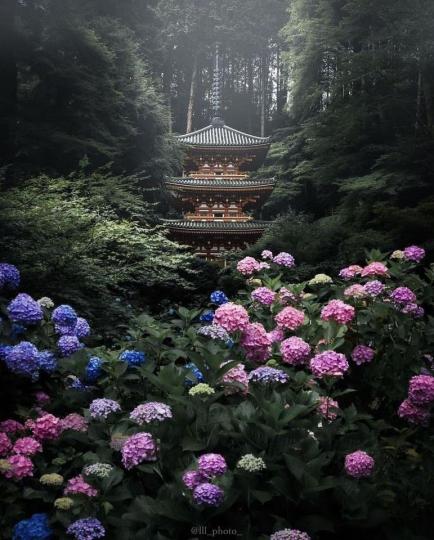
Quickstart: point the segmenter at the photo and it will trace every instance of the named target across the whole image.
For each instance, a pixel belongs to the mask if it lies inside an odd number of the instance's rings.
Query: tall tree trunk
[[[265,122],[266,104],[268,84],[268,68],[266,52],[264,52],[261,59],[261,104],[260,127],[260,132],[262,137],[266,136],[265,135]]]
[[[173,53],[174,49],[173,46],[170,46],[164,67],[162,81],[163,87],[163,91],[166,97],[168,109],[169,132],[173,131],[172,130],[172,93],[173,71]]]
[[[17,109],[17,68],[15,54],[16,41],[15,26],[16,0],[0,0],[0,71],[1,75],[0,94],[0,164],[5,164],[9,163],[14,159],[15,153],[16,121]]]
[[[256,112],[254,102],[254,94],[253,83],[254,85],[253,78],[254,80],[253,73],[253,58],[249,58],[248,61],[247,80],[248,78],[248,97],[249,109],[250,113],[248,116],[248,129],[249,133],[253,133],[253,117],[256,116]]]
[[[188,107],[187,116],[186,133],[190,133],[192,130],[193,118],[194,108],[195,94],[196,94],[198,63],[198,55],[197,52],[194,56],[192,75],[190,87]]]

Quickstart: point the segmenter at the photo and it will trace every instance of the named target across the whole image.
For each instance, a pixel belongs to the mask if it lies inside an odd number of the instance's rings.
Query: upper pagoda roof
[[[227,126],[221,118],[215,118],[210,125],[193,132],[176,136],[179,141],[190,146],[211,147],[238,147],[267,146],[270,144],[270,137],[260,137],[248,134]]]

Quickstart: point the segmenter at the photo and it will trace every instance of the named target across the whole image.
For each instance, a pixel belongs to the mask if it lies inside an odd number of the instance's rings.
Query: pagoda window
[[[222,218],[224,217],[224,213],[223,211],[221,212],[215,212],[213,213],[213,217],[218,218]]]

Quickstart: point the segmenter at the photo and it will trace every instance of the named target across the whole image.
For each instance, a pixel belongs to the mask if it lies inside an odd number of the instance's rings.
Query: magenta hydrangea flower
[[[306,533],[296,529],[291,529],[288,528],[277,531],[270,536],[270,540],[311,540],[311,537]]]
[[[371,280],[373,281],[368,281],[364,286],[365,293],[372,297],[376,297],[383,293],[385,289],[385,285],[381,282],[377,280]]]
[[[329,421],[334,421],[337,417],[337,413],[339,409],[339,405],[338,402],[329,397],[320,396],[319,401],[317,408],[318,413],[325,419]]]
[[[327,305],[322,308],[321,313],[321,319],[327,321],[334,321],[340,324],[346,324],[350,323],[353,319],[355,315],[355,308],[345,303],[340,300],[330,300]]]
[[[283,362],[292,365],[301,365],[306,363],[310,355],[311,351],[310,345],[300,338],[295,336],[290,337],[281,342],[280,347]]]
[[[420,306],[415,303],[409,303],[405,305],[399,310],[404,314],[409,315],[410,315],[415,318],[420,318],[424,316],[425,312],[424,308]]]
[[[30,456],[42,451],[42,446],[39,441],[32,437],[23,437],[16,440],[13,449],[13,453],[23,455]]]
[[[38,405],[44,405],[50,402],[50,397],[45,392],[39,391],[35,393],[35,398]]]
[[[242,274],[246,276],[250,276],[254,273],[260,270],[260,264],[255,258],[251,257],[248,256],[241,260],[237,263],[237,270]]]
[[[430,375],[416,375],[411,378],[409,384],[409,398],[411,402],[419,406],[423,406],[432,405],[434,402],[434,377]]]
[[[302,311],[290,306],[286,307],[275,316],[275,320],[278,326],[292,331],[303,325],[305,316],[303,311]]]
[[[210,483],[201,483],[194,488],[193,493],[193,499],[196,504],[206,506],[218,506],[222,503],[224,496],[224,492],[220,487]]]
[[[407,420],[408,422],[416,425],[420,425],[424,426],[428,425],[431,415],[429,410],[425,407],[417,405],[408,399],[405,399],[400,405],[398,411],[398,416],[403,419]]]
[[[275,299],[276,293],[270,289],[266,287],[259,287],[252,291],[251,296],[252,299],[264,305],[271,305]]]
[[[417,297],[413,291],[407,287],[398,287],[391,292],[390,295],[391,298],[394,303],[400,305],[404,305],[412,303],[415,303]]]
[[[34,467],[32,461],[26,456],[20,454],[16,454],[9,457],[7,460],[9,468],[3,472],[4,476],[9,479],[15,479],[19,480],[23,478],[33,476],[33,471]]]
[[[412,246],[406,247],[404,250],[404,258],[406,261],[417,262],[417,263],[421,261],[425,256],[425,251],[423,248],[413,245]]]
[[[264,362],[270,357],[271,351],[271,341],[265,329],[261,323],[250,323],[245,328],[240,340],[240,345],[245,352],[248,359],[259,362]]]
[[[182,480],[184,484],[187,488],[191,490],[195,488],[198,484],[203,483],[205,479],[199,472],[194,470],[190,470],[185,472],[182,477]]]
[[[82,494],[90,497],[94,497],[98,495],[98,490],[85,481],[84,477],[80,474],[68,480],[67,484],[64,490],[64,495],[78,494]]]
[[[40,440],[53,440],[58,438],[62,430],[61,420],[57,417],[51,414],[46,414],[36,419],[30,426],[31,431],[36,438]]]
[[[314,356],[310,362],[310,368],[315,378],[323,378],[327,376],[334,377],[343,377],[344,373],[349,369],[349,364],[344,354],[329,350],[330,351],[325,351]]]
[[[61,418],[61,423],[62,431],[67,430],[71,430],[81,432],[86,432],[88,427],[88,423],[84,416],[77,413],[71,413],[62,419]]]
[[[362,267],[358,265],[349,265],[351,266],[341,269],[338,276],[344,280],[349,280],[360,274],[362,271]]]
[[[280,253],[275,256],[274,255],[273,261],[274,263],[284,267],[291,268],[295,266],[295,260],[293,256],[286,252],[280,252]]]
[[[362,277],[379,276],[386,276],[388,275],[388,271],[387,267],[384,263],[378,262],[372,262],[362,269],[361,274]]]
[[[273,258],[273,253],[269,250],[263,250],[261,254],[262,259],[267,260],[272,260]]]
[[[171,407],[163,403],[157,402],[148,402],[137,406],[130,414],[130,419],[140,425],[146,424],[154,422],[161,422],[167,419],[172,419],[172,412]]]
[[[243,306],[231,302],[227,302],[216,309],[214,316],[214,323],[224,328],[226,331],[231,332],[242,330],[249,324],[249,315]]]
[[[111,413],[119,412],[121,409],[120,405],[117,401],[105,398],[100,398],[92,401],[89,407],[89,411],[92,418],[100,420],[106,420]]]
[[[10,439],[6,433],[0,432],[0,456],[4,456],[8,454],[11,450],[13,445]]]
[[[344,292],[344,296],[348,297],[361,298],[363,297],[367,294],[363,285],[357,284],[353,284],[345,289]]]
[[[213,453],[209,453],[203,455],[199,457],[198,462],[198,472],[206,478],[210,479],[211,478],[222,475],[227,471],[227,465],[225,460],[223,456],[219,454]]]
[[[121,449],[122,457],[122,462],[125,468],[129,470],[138,465],[144,461],[155,461],[157,458],[157,446],[151,434],[146,432],[140,432],[128,438],[123,444]]]
[[[275,327],[274,329],[267,333],[268,336],[271,342],[272,343],[282,342],[285,336],[284,331],[283,329],[279,327]]]
[[[245,395],[248,391],[248,373],[246,372],[244,364],[240,363],[230,369],[224,374],[222,378],[222,382],[226,384],[231,384],[236,383],[241,386],[241,390],[237,387],[233,386],[229,389],[229,393],[235,393],[240,390]],[[223,366],[227,361],[221,365]]]
[[[374,459],[368,454],[364,451],[359,450],[349,454],[345,458],[345,470],[348,475],[357,478],[361,478],[368,477],[372,475],[375,464]]]
[[[10,433],[10,434],[18,432],[24,431],[24,427],[23,424],[15,420],[11,419],[8,419],[1,422],[0,423],[0,432]]]
[[[354,362],[358,365],[371,362],[373,359],[375,354],[375,350],[368,346],[362,344],[357,346],[352,350],[351,356]]]

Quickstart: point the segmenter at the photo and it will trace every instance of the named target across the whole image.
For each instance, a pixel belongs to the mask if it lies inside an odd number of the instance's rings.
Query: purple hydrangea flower
[[[371,362],[373,360],[375,353],[374,349],[365,345],[361,344],[356,346],[353,350],[351,354],[353,361],[358,365]]]
[[[210,483],[201,483],[194,488],[193,493],[193,499],[196,504],[200,505],[217,507],[222,503],[224,496],[224,492],[220,487]]]
[[[424,426],[428,425],[431,416],[428,408],[422,406],[418,406],[408,399],[406,399],[400,404],[398,411],[398,416],[401,418],[406,420],[410,423]]]
[[[85,346],[79,341],[79,340],[76,336],[66,335],[62,335],[59,339],[57,343],[58,348],[62,357],[66,357],[70,356]]]
[[[393,302],[400,305],[405,305],[410,303],[414,303],[416,300],[416,295],[412,290],[407,287],[399,287],[390,292],[390,296]]]
[[[127,470],[131,469],[144,461],[156,461],[157,447],[151,433],[142,432],[131,436],[123,443],[121,451],[122,455],[122,463]]]
[[[140,425],[155,422],[160,422],[172,418],[172,412],[171,407],[163,403],[157,402],[148,402],[137,406],[130,414],[130,419]]]
[[[337,377],[343,377],[344,373],[348,370],[349,366],[347,359],[342,353],[338,353],[334,351],[325,351],[314,356],[314,357],[310,362],[310,367],[314,377],[321,378],[328,376]]]
[[[408,303],[401,308],[401,313],[408,315],[410,315],[415,318],[421,318],[424,316],[425,312],[424,308],[415,303]]]
[[[76,336],[80,339],[84,338],[89,336],[91,331],[90,326],[86,319],[85,319],[81,317],[77,317],[77,322],[74,329],[75,333]]]
[[[75,540],[96,540],[104,537],[106,532],[102,524],[97,518],[90,518],[86,518],[77,520],[70,525],[67,530],[67,534],[73,535],[75,538]]]
[[[182,480],[184,484],[187,488],[191,490],[195,488],[198,484],[203,483],[205,479],[203,477],[198,471],[191,470],[185,472],[182,477]]]
[[[106,419],[111,413],[118,412],[122,409],[117,401],[105,398],[100,398],[92,401],[89,407],[90,414],[92,418],[101,420],[102,419]]]
[[[273,257],[273,261],[274,263],[284,267],[291,268],[295,266],[295,261],[293,256],[288,253],[284,252],[282,252]]]
[[[52,320],[54,324],[61,328],[64,327],[74,328],[77,322],[77,315],[75,311],[71,306],[67,305],[61,305],[54,309],[52,316]]]
[[[288,528],[277,531],[270,536],[270,540],[311,540],[311,537],[306,533],[296,529],[291,529]]]
[[[367,282],[364,286],[364,290],[368,295],[372,297],[376,297],[383,293],[385,289],[385,285],[381,282],[378,280],[374,280]]]
[[[251,296],[252,300],[256,301],[264,305],[271,305],[275,299],[276,293],[267,287],[258,287],[252,291]]]
[[[9,303],[7,310],[11,321],[28,325],[36,324],[42,320],[43,314],[41,306],[29,295],[24,293],[19,293],[16,298]]]
[[[219,476],[224,474],[227,470],[227,465],[225,460],[222,455],[213,453],[208,453],[210,454],[205,454],[199,457],[198,462],[198,470],[200,474],[207,478],[211,478],[215,476]]]
[[[404,250],[404,259],[408,261],[415,262],[420,262],[425,256],[425,250],[422,248],[414,245],[412,246],[406,247]]]
[[[419,406],[423,406],[432,405],[434,402],[434,377],[430,375],[418,375],[410,378],[409,389],[409,398],[411,402]]]
[[[200,335],[216,340],[220,340],[225,341],[229,340],[229,335],[227,331],[222,327],[216,324],[211,324],[211,325],[200,327],[197,332]]]
[[[7,366],[12,372],[30,377],[34,380],[38,377],[38,349],[30,342],[23,341],[10,349],[6,354],[5,360]]]
[[[20,273],[16,266],[6,263],[0,263],[0,273],[2,276],[2,287],[7,289],[14,290],[18,288],[20,283]]]
[[[249,381],[263,384],[278,383],[284,383],[288,382],[289,378],[285,372],[281,370],[266,366],[262,366],[257,368],[250,372],[249,377]]]
[[[280,347],[283,362],[292,365],[302,365],[306,363],[310,355],[311,351],[311,346],[302,339],[296,336],[291,337],[281,342]]]
[[[368,454],[363,451],[359,450],[349,454],[345,458],[345,470],[348,475],[357,478],[361,478],[371,476],[374,468],[375,462],[373,458]]]

